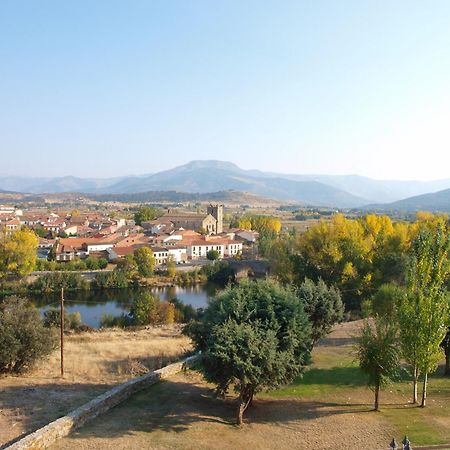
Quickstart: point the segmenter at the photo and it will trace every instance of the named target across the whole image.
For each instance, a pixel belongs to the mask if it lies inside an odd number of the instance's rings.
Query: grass
[[[176,325],[154,328],[131,330],[110,329],[65,336],[65,379],[60,379],[60,352],[56,349],[47,360],[38,365],[31,371],[20,376],[0,376],[0,446],[23,433],[33,430],[66,413],[103,392],[112,385],[122,382],[137,374],[136,370],[143,370],[142,364],[151,370],[161,367],[171,361],[179,359],[191,346],[189,339],[180,334],[180,328]]]

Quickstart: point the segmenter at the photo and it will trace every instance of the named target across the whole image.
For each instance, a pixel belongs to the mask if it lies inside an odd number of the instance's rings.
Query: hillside
[[[151,191],[139,193],[125,194],[89,194],[84,196],[90,199],[101,202],[119,202],[126,203],[157,202],[178,202],[182,203],[189,202],[216,202],[225,203],[229,205],[276,206],[283,204],[282,201],[269,198],[249,193],[232,190],[221,191],[201,194],[172,191]]]
[[[446,189],[444,190],[433,193],[415,196],[399,201],[391,203],[387,205],[378,205],[373,209],[386,209],[399,211],[412,212],[422,211],[439,212],[450,213],[450,189]]]

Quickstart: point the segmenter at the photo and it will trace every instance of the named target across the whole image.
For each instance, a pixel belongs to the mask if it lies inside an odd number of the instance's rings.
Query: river
[[[111,314],[115,316],[119,316],[123,314],[128,314],[134,298],[138,293],[149,290],[156,295],[162,300],[167,300],[175,298],[196,308],[202,308],[206,306],[209,298],[213,297],[220,288],[216,285],[209,283],[200,285],[180,287],[181,286],[128,289],[121,289],[94,291],[94,290],[65,292],[65,308],[68,313],[79,312],[83,323],[94,328],[99,328],[103,314]],[[49,294],[28,294],[27,296],[42,312],[51,307],[58,307],[60,298],[59,293],[53,293]]]

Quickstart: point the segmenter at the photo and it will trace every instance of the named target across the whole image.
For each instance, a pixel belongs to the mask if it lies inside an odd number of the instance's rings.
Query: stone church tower
[[[216,226],[216,234],[222,233],[223,231],[223,210],[224,206],[218,204],[214,205],[210,204],[207,208],[207,213],[214,217],[217,221]]]

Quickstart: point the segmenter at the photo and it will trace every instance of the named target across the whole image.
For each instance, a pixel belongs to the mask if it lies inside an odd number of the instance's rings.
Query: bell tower
[[[207,208],[207,213],[214,217],[216,220],[216,234],[222,233],[223,231],[223,210],[224,206],[223,205],[215,204],[217,205],[210,204]]]

